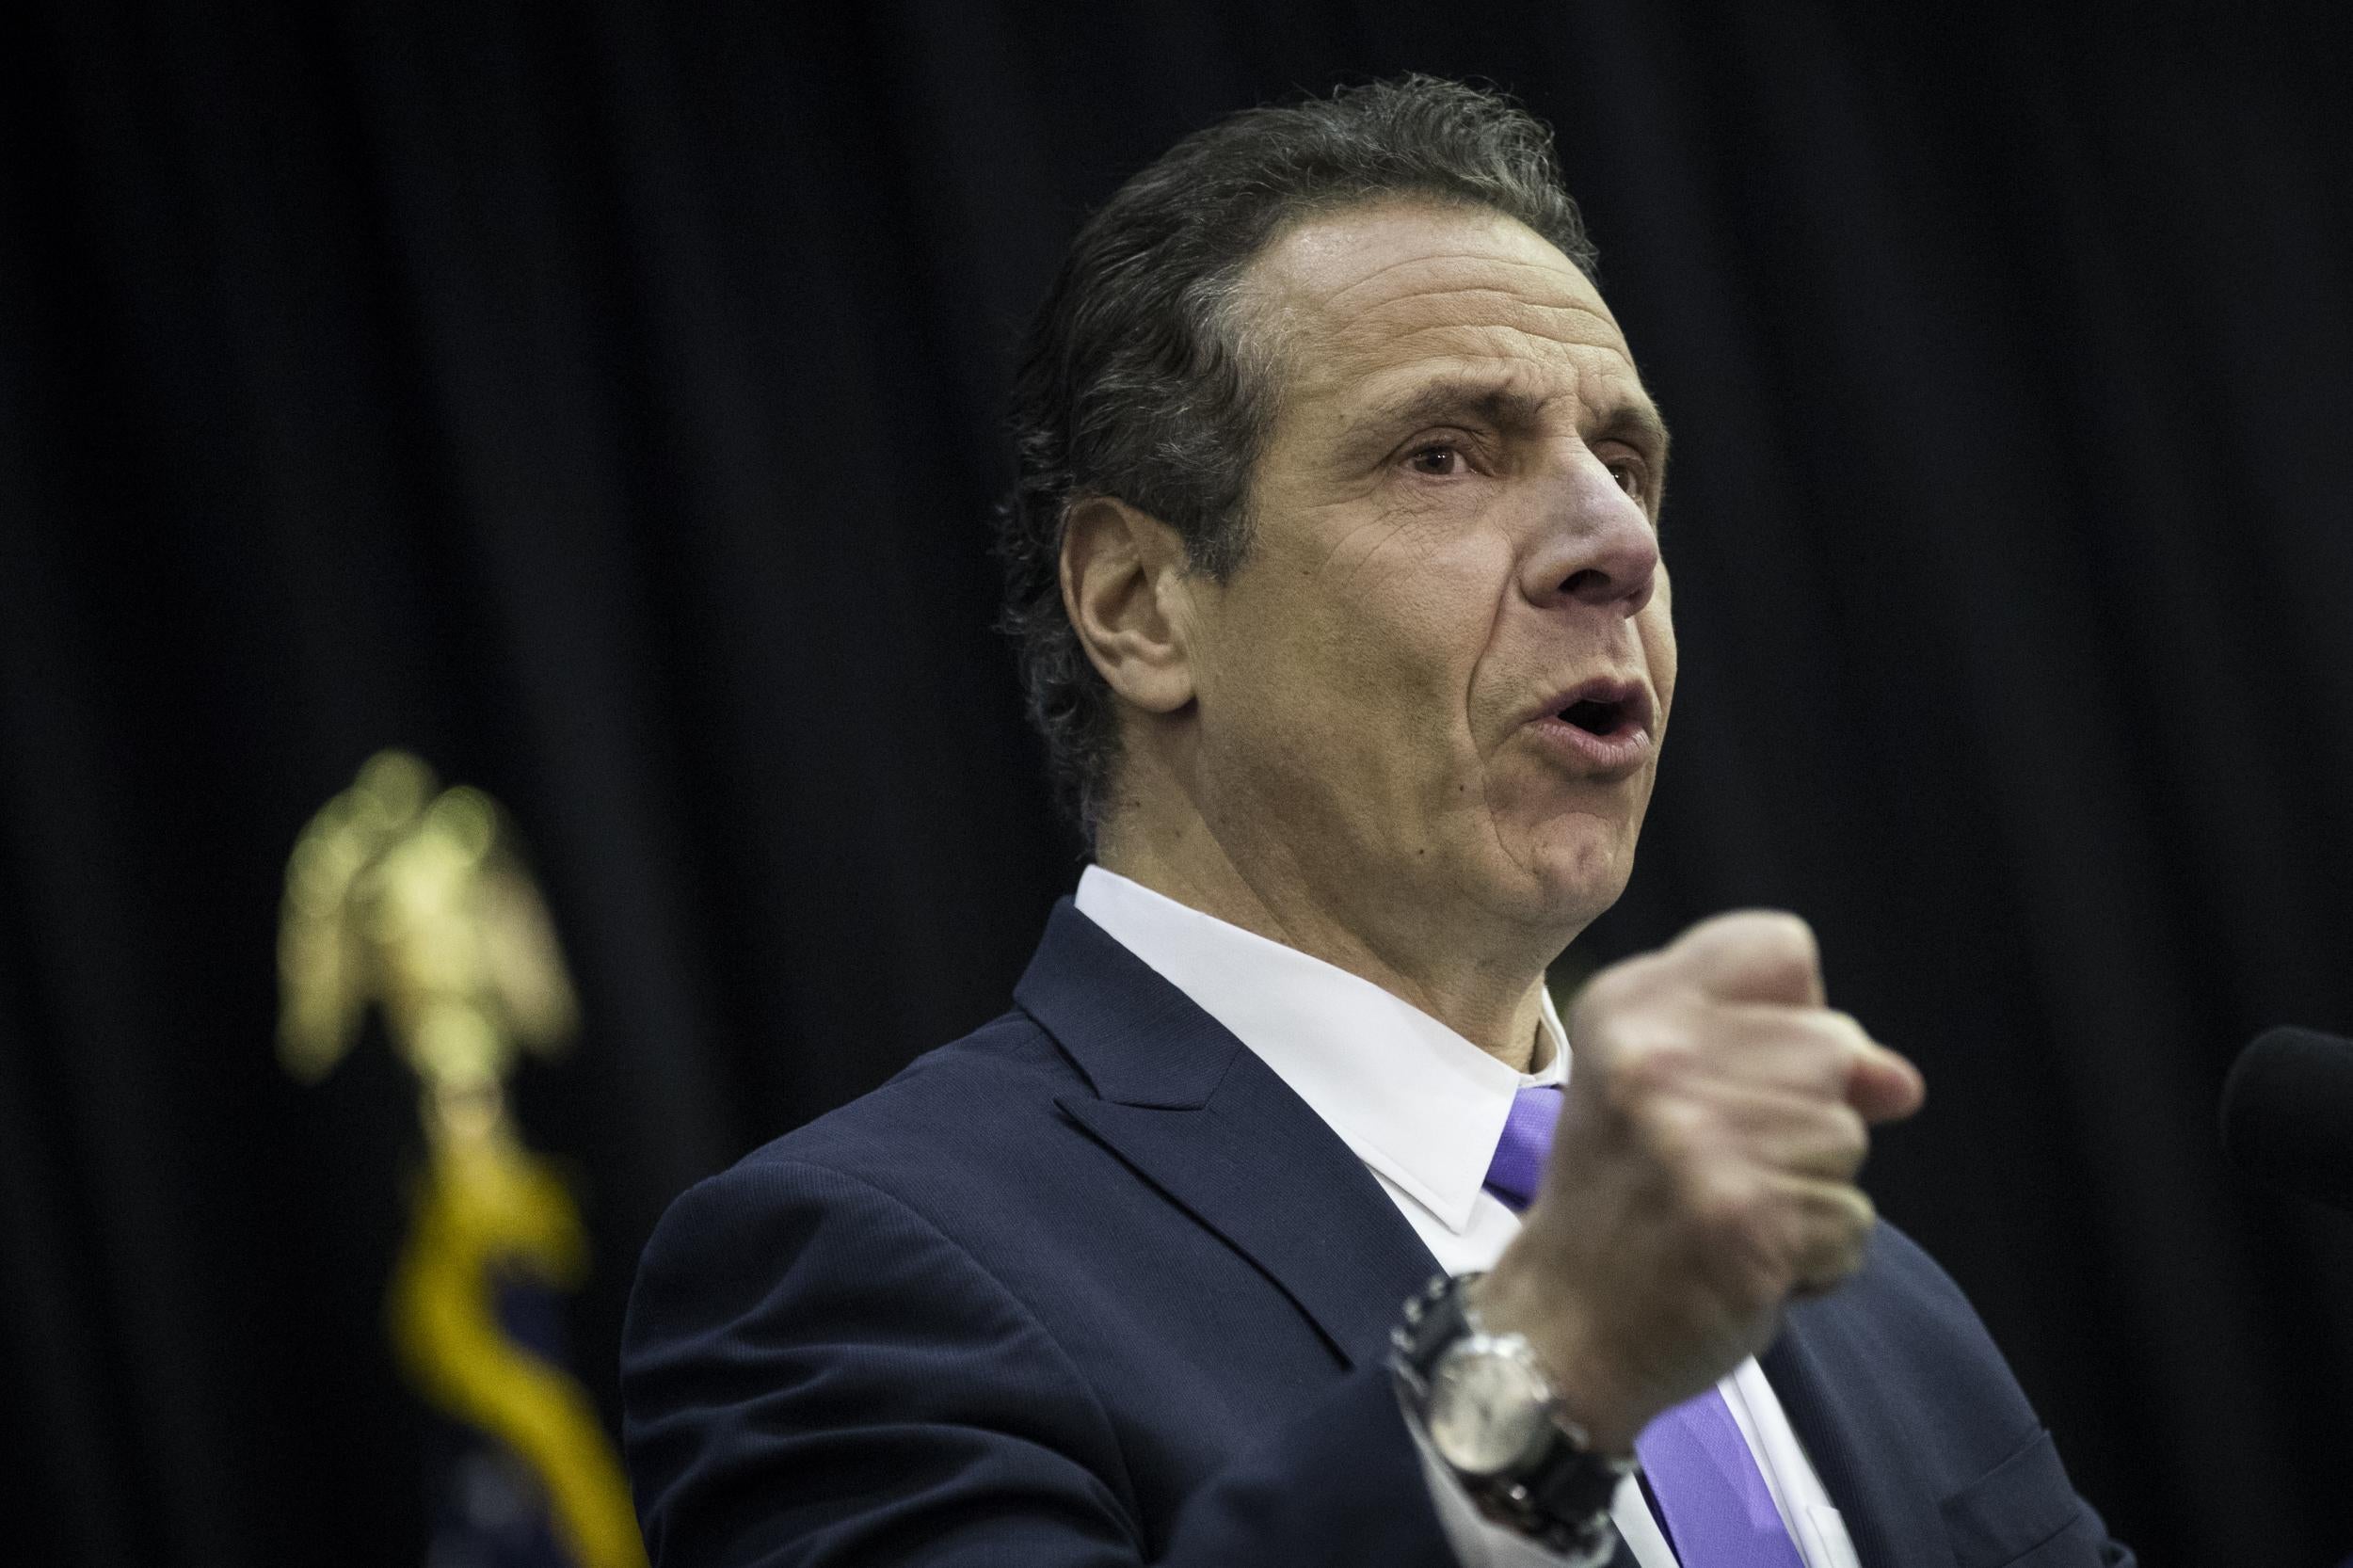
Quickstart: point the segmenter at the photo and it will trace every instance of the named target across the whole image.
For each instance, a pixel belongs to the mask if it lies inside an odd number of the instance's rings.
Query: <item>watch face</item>
[[[1431,1373],[1426,1424],[1434,1448],[1451,1466],[1470,1476],[1497,1475],[1530,1456],[1548,1419],[1548,1390],[1532,1366],[1489,1339],[1473,1336],[1448,1349]]]

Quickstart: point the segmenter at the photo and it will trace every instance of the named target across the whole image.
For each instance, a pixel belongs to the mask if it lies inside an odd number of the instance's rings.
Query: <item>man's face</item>
[[[1616,323],[1593,285],[1553,247],[1520,223],[1481,209],[1397,200],[1308,219],[1278,238],[1251,267],[1238,309],[1261,334],[1277,409],[1250,492],[1255,530],[1247,560],[1223,584],[1195,583],[1196,777],[1213,819],[1264,824],[1259,865],[1330,904],[1361,906],[1357,928],[1411,936],[1417,921],[1500,923],[1565,940],[1618,898],[1628,877],[1674,684],[1675,648],[1656,528],[1666,439]]]

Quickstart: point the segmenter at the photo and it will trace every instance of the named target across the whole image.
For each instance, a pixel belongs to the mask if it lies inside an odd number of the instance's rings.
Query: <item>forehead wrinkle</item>
[[[1433,360],[1496,361],[1520,370],[1522,376],[1565,376],[1575,379],[1637,376],[1629,355],[1616,344],[1566,340],[1529,329],[1526,325],[1498,322],[1433,323],[1366,340],[1335,344],[1332,376],[1355,382]]]
[[[1446,296],[1422,295],[1403,297],[1366,311],[1338,326],[1332,342],[1344,352],[1401,345],[1431,332],[1513,332],[1551,349],[1596,349],[1631,361],[1615,323],[1604,314],[1573,306],[1532,302],[1506,291],[1464,289]],[[1439,314],[1443,319],[1410,319],[1401,324],[1399,317],[1420,318]]]
[[[1498,255],[1491,251],[1467,249],[1420,253],[1383,264],[1316,299],[1321,307],[1337,306],[1359,292],[1392,279],[1394,274],[1460,266],[1482,269],[1505,269],[1534,273],[1574,298],[1579,292],[1570,279],[1584,280],[1583,275],[1569,267],[1563,258],[1560,266],[1530,258]],[[1413,292],[1410,279],[1401,284],[1404,292]],[[1497,285],[1496,292],[1514,292]]]
[[[1520,237],[1529,254],[1501,254],[1465,237],[1436,252],[1420,250],[1380,263],[1323,293],[1317,292],[1319,264],[1354,260],[1347,231],[1328,232],[1285,251],[1281,241],[1241,279],[1241,321],[1263,351],[1271,424],[1289,426],[1301,401],[1325,404],[1336,423],[1351,426],[1362,420],[1346,392],[1369,379],[1422,360],[1495,360],[1559,384],[1579,398],[1590,385],[1593,401],[1629,401],[1623,385],[1632,382],[1631,401],[1644,401],[1637,371],[1617,322],[1584,276],[1533,232],[1500,218],[1487,228]],[[1349,309],[1369,290],[1379,296]]]
[[[1606,323],[1613,333],[1621,329],[1600,296],[1574,286],[1583,275],[1488,257],[1468,255],[1439,258],[1420,258],[1388,264],[1373,274],[1325,295],[1312,296],[1305,302],[1313,312],[1345,320],[1360,320],[1416,304],[1465,298],[1498,298],[1516,310],[1574,313]],[[1436,271],[1442,276],[1398,279],[1376,297],[1357,303],[1353,297],[1396,272],[1410,268],[1419,275]],[[1529,287],[1529,280],[1495,278],[1497,268],[1516,266],[1536,272],[1542,287]]]

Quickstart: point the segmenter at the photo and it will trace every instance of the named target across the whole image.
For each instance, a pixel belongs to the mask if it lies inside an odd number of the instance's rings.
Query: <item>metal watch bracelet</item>
[[[1526,1460],[1494,1475],[1467,1472],[1437,1449],[1481,1511],[1505,1527],[1554,1551],[1583,1556],[1594,1553],[1609,1538],[1611,1498],[1632,1464],[1592,1453],[1586,1433],[1561,1413],[1546,1384],[1544,1428],[1549,1438]],[[1393,1332],[1391,1365],[1410,1406],[1428,1427],[1433,1373],[1449,1348],[1473,1336],[1495,1339],[1500,1347],[1526,1349],[1520,1336],[1486,1336],[1465,1294],[1480,1274],[1439,1275],[1404,1304],[1402,1319]],[[1544,1382],[1530,1352],[1525,1354],[1534,1377]]]

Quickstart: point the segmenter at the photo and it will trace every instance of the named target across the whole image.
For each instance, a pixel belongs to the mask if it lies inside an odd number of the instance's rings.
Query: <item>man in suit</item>
[[[1021,479],[1001,518],[1009,607],[1035,716],[1096,859],[1051,920],[1008,1015],[681,1197],[647,1250],[622,1359],[627,1446],[649,1546],[664,1568],[785,1563],[1586,1564],[1901,1568],[2122,1563],[1959,1291],[1854,1186],[1869,1127],[1918,1106],[1918,1074],[1825,1002],[1811,935],[1793,916],[1729,914],[1594,978],[1564,1024],[1542,985],[1547,965],[1625,888],[1674,693],[1674,642],[1657,527],[1668,438],[1589,270],[1593,255],[1541,126],[1499,98],[1413,77],[1233,118],[1182,141],[1087,222],[1032,329],[1016,393]]]

